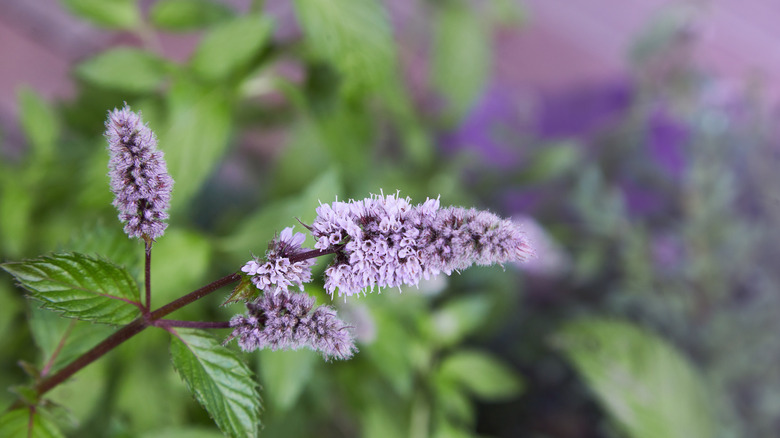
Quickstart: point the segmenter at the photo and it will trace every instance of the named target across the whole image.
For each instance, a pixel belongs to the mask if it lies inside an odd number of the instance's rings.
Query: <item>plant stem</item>
[[[230,328],[230,321],[188,321],[164,319],[160,319],[155,321],[154,325],[157,327],[172,327],[195,328],[207,329]]]
[[[155,321],[223,287],[240,279],[240,274],[234,273],[215,281],[180,298],[152,312],[148,315],[137,319],[124,326],[97,345],[49,377],[42,380],[35,386],[36,393],[41,396],[66,380],[74,374],[151,325],[155,325]],[[21,402],[16,402],[8,410],[21,407]]]
[[[150,278],[151,272],[151,250],[152,244],[150,240],[147,240],[145,246],[145,270],[144,274],[145,278],[145,303],[143,313],[144,317],[148,318],[150,313],[151,307],[151,282]]]

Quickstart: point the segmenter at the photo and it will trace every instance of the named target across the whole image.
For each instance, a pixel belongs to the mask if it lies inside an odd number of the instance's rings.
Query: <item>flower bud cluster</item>
[[[119,211],[119,219],[125,224],[124,231],[129,236],[152,241],[163,235],[167,225],[164,221],[169,218],[168,212],[173,182],[167,171],[162,151],[157,150],[157,141],[153,132],[142,121],[140,115],[131,111],[126,105],[123,109],[110,112],[106,125],[105,135],[108,139],[110,156],[109,165],[109,175],[111,179],[111,189],[115,196],[113,204]]]
[[[265,294],[255,303],[247,303],[247,315],[237,315],[231,319],[230,324],[234,329],[230,339],[235,338],[239,346],[245,351],[267,348],[274,350],[307,347],[319,352],[327,359],[349,359],[356,350],[353,339],[346,324],[337,318],[335,310],[327,306],[321,306],[312,311],[315,299],[306,294],[281,291],[277,293]]]
[[[412,205],[409,198],[381,194],[363,200],[319,205],[317,212],[318,216],[309,229],[317,241],[315,248],[326,252],[338,248],[334,261],[325,271],[325,288],[332,296],[338,288],[339,295],[353,295],[377,287],[399,287],[403,285],[417,285],[422,278],[429,279],[443,272],[448,275],[454,271],[464,269],[473,264],[486,265],[525,260],[534,254],[524,234],[514,222],[503,219],[489,212],[455,207],[440,208],[439,199],[428,199],[422,204]]]
[[[297,285],[301,291],[305,290],[303,284],[311,281],[311,268],[314,263],[313,259],[291,262],[290,257],[304,252],[301,246],[306,238],[303,233],[293,233],[293,227],[288,227],[283,230],[278,237],[269,244],[269,248],[265,256],[265,261],[256,258],[246,263],[241,270],[251,277],[251,281],[257,288],[266,292],[277,293],[283,291],[287,291],[290,286]]]

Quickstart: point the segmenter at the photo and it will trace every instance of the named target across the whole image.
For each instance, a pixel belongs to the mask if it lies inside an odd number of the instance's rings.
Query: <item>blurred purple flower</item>
[[[566,137],[589,137],[614,122],[629,109],[635,98],[635,87],[631,81],[624,79],[617,79],[611,82],[595,85],[582,87],[542,96],[539,103],[536,122],[536,134],[543,139],[548,139]]]
[[[686,168],[687,162],[683,149],[690,139],[690,133],[686,125],[671,116],[668,111],[662,108],[656,108],[649,117],[647,129],[647,145],[650,155],[667,175],[677,180],[681,179]]]

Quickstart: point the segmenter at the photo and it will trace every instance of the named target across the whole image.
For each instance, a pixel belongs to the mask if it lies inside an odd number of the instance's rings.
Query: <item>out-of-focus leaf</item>
[[[34,205],[34,197],[30,196],[29,189],[18,181],[12,181],[11,177],[15,176],[19,177],[18,173],[3,169],[0,175],[0,248],[9,256],[19,256],[28,243],[31,229],[31,216]]]
[[[378,403],[371,403],[364,407],[363,415],[361,416],[362,424],[362,436],[373,438],[391,438],[405,436],[405,422],[394,413],[386,409]]]
[[[491,308],[489,297],[482,295],[473,295],[450,300],[432,314],[430,319],[426,320],[429,325],[429,335],[439,343],[443,345],[452,345],[458,342],[481,327],[489,315]]]
[[[446,113],[451,115],[455,122],[464,116],[481,92],[487,79],[492,60],[490,36],[478,13],[464,2],[459,1],[450,3],[445,7],[438,9],[435,25],[432,74],[431,82],[439,93],[444,97],[448,105]]]
[[[13,292],[10,283],[2,281],[0,284],[0,333],[6,333],[8,328],[13,321],[13,317],[19,310],[21,306],[19,300],[14,297],[15,290]],[[2,347],[2,341],[0,341],[0,347]]]
[[[187,427],[184,426],[180,427],[168,428],[157,431],[147,432],[141,435],[140,438],[222,438],[225,436],[217,430],[212,430],[204,428],[194,427]]]
[[[531,182],[538,183],[548,181],[563,175],[574,167],[581,159],[579,149],[576,145],[569,143],[563,143],[546,146],[537,153],[531,161],[528,169],[523,173],[521,177],[525,183]]]
[[[319,201],[326,202],[332,202],[341,191],[341,184],[337,172],[331,170],[325,172],[315,179],[311,183],[303,192],[296,196],[290,197],[262,207],[259,212],[249,217],[243,224],[238,227],[236,232],[228,237],[222,242],[222,246],[225,251],[236,254],[244,253],[243,258],[248,259],[249,253],[254,252],[259,255],[263,254],[271,238],[285,227],[297,224],[296,218],[300,218],[304,223],[311,223],[316,215],[316,209],[319,205]]]
[[[342,74],[345,82],[342,91],[349,97],[371,91],[381,91],[393,77],[396,69],[394,47],[390,28],[382,3],[376,0],[295,0],[296,14],[314,54],[326,60]]]
[[[62,0],[62,3],[73,13],[99,26],[110,28],[132,29],[136,27],[140,24],[141,20],[138,8],[135,0]]]
[[[716,436],[713,414],[707,389],[696,369],[671,346],[661,339],[629,323],[619,321],[593,318],[572,322],[563,327],[556,336],[555,343],[574,366],[616,422],[633,438],[653,438],[657,437],[680,438],[706,438]]]
[[[456,382],[476,396],[484,400],[493,401],[503,400],[517,396],[523,387],[522,380],[510,369],[490,355],[478,351],[460,350],[445,358],[442,362],[439,371],[441,377]]]
[[[318,354],[310,350],[303,349],[295,351],[273,351],[266,349],[260,351],[259,373],[262,379],[265,396],[270,404],[281,413],[290,409],[297,401],[303,390],[311,378],[313,369],[316,362],[322,360]]]
[[[219,88],[206,88],[184,80],[175,82],[170,93],[170,103],[169,128],[160,136],[160,149],[164,152],[169,171],[175,182],[171,204],[174,215],[189,202],[213,170],[223,155],[227,146],[231,127],[231,108],[230,99]]]
[[[102,259],[97,259],[78,253],[60,253],[49,256],[45,256],[20,262],[11,262],[0,265],[5,270],[14,276],[21,285],[30,292],[32,297],[43,302],[43,307],[56,310],[66,317],[111,324],[119,324],[128,323],[139,314],[139,309],[132,302],[139,303],[139,292],[137,286],[127,270]]]
[[[361,354],[370,360],[378,372],[391,383],[397,394],[407,396],[413,391],[413,367],[412,360],[408,355],[403,353],[415,339],[409,331],[407,326],[393,314],[379,310],[373,313],[376,325],[377,337],[382,342],[375,342],[362,348]]]
[[[203,278],[208,268],[211,255],[211,248],[209,242],[201,235],[195,232],[169,228],[163,238],[158,239],[153,248],[152,263],[152,299],[155,307],[173,300],[204,284]]]
[[[29,325],[35,341],[42,353],[42,359],[41,368],[49,364],[50,373],[55,371],[91,348],[111,334],[115,329],[110,326],[96,325],[90,322],[67,319],[52,311],[35,307],[30,307]],[[57,355],[52,362],[52,355]]]
[[[19,92],[18,96],[20,113],[19,114],[20,123],[32,149],[34,158],[43,162],[40,164],[46,164],[46,160],[50,158],[53,152],[59,133],[59,125],[54,109],[33,90],[28,88],[22,88]]]
[[[150,53],[139,49],[131,48],[116,48],[102,53],[80,64],[76,69],[76,73],[81,79],[99,86],[126,92],[141,93],[153,91],[159,87],[165,79],[167,74],[165,61]]]
[[[38,412],[31,416],[30,409],[18,409],[7,412],[0,416],[0,436],[7,438],[64,438],[64,436],[54,423]]]
[[[470,399],[464,388],[453,379],[445,378],[441,373],[437,373],[434,381],[435,385],[435,394],[437,398],[437,408],[441,410],[443,415],[459,422],[470,424],[474,421],[475,412]]]
[[[229,7],[221,2],[209,0],[162,0],[155,3],[150,10],[149,15],[151,21],[155,26],[168,31],[189,31],[209,26],[226,20],[234,16],[234,11]]]
[[[223,346],[206,332],[192,329],[176,329],[177,334],[171,338],[171,355],[174,366],[190,391],[209,414],[223,433],[233,437],[256,437],[259,424],[260,397],[257,391],[257,386],[249,369],[236,353]]]
[[[268,40],[271,34],[272,24],[270,20],[259,15],[251,15],[243,16],[219,25],[210,31],[203,39],[196,50],[191,61],[193,70],[205,79],[215,81],[222,80],[230,74],[240,68],[247,65],[250,60],[259,53]]]

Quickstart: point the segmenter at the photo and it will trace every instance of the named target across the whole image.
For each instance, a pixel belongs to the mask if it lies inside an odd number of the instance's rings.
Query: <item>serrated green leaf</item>
[[[442,362],[439,371],[442,378],[454,381],[479,398],[491,401],[503,400],[517,396],[523,387],[521,378],[509,368],[490,355],[478,351],[460,350],[445,358]]]
[[[446,4],[446,7],[438,8],[434,29],[432,77],[431,82],[435,88],[445,99],[448,105],[446,112],[456,122],[463,117],[480,94],[487,80],[492,61],[490,36],[479,15],[465,2],[459,1]]]
[[[186,206],[219,162],[227,147],[231,126],[231,100],[222,90],[214,88],[205,88],[198,84],[182,79],[174,84],[169,94],[169,128],[160,136],[160,149],[164,152],[169,171],[175,182],[175,193],[171,201],[172,208],[175,212]]]
[[[102,53],[78,65],[75,70],[78,77],[86,81],[102,87],[128,92],[139,93],[151,92],[157,89],[166,78],[167,72],[165,61],[150,53],[139,49],[131,48],[117,48]]]
[[[708,392],[695,368],[672,347],[663,340],[627,322],[593,318],[571,322],[559,331],[554,342],[573,365],[613,418],[631,438],[707,438],[716,436],[713,414]]]
[[[265,349],[259,352],[260,359],[259,372],[262,379],[265,396],[269,403],[280,413],[288,410],[295,404],[303,390],[311,378],[315,363],[322,361],[318,354],[310,350],[284,351],[273,351]]]
[[[134,303],[139,303],[139,292],[137,286],[127,270],[102,259],[98,259],[77,253],[59,253],[19,262],[11,262],[0,265],[5,270],[14,276],[21,285],[30,292],[32,297],[43,302],[44,307],[60,312],[63,316],[96,322],[112,324],[126,324],[139,315],[139,308]]]
[[[234,11],[225,4],[210,0],[162,0],[155,3],[150,10],[149,17],[152,23],[158,27],[170,31],[186,31],[200,29],[226,20],[234,16]]]
[[[18,96],[20,113],[19,114],[20,123],[33,151],[33,155],[36,161],[42,161],[42,165],[52,155],[59,132],[58,122],[54,109],[33,90],[25,87],[20,90]]]
[[[326,60],[341,73],[345,81],[343,90],[346,96],[351,96],[369,91],[379,91],[394,78],[396,67],[394,46],[390,28],[383,5],[378,0],[296,0],[295,4],[297,16],[315,56]]]
[[[62,3],[73,13],[99,26],[111,28],[131,29],[137,27],[141,21],[139,12],[136,4],[136,0],[62,0]]]
[[[93,256],[98,258],[102,257],[111,260],[114,264],[125,267],[134,276],[142,269],[144,249],[143,243],[133,239],[129,239],[122,229],[121,225],[118,220],[114,223],[107,225],[101,219],[96,222],[86,225],[83,229],[74,235],[67,245],[71,251]]]
[[[259,424],[260,397],[257,391],[257,385],[252,377],[251,371],[235,352],[223,346],[206,332],[192,329],[176,329],[177,335],[172,337],[171,346],[171,355],[174,366],[190,391],[209,414],[223,433],[233,437],[256,437]]]
[[[17,409],[4,413],[0,418],[0,436],[7,438],[64,438],[64,436],[53,422],[37,412],[31,417],[30,409]]]
[[[192,57],[191,63],[193,70],[203,78],[213,81],[222,80],[238,69],[247,65],[252,58],[258,55],[267,42],[271,34],[272,22],[263,16],[251,14],[218,25],[207,34],[200,43]]]

